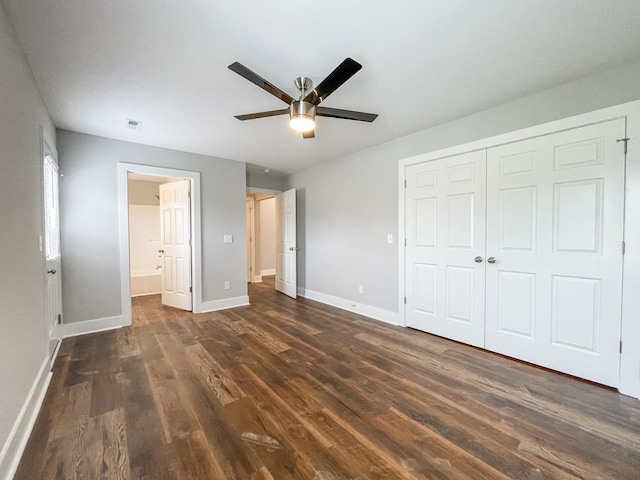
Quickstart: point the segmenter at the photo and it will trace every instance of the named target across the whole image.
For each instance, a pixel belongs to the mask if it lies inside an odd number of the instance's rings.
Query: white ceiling
[[[615,66],[640,59],[640,0],[369,0],[261,0],[0,0],[5,8],[57,127],[101,136],[232,159],[268,168],[275,174],[290,173]],[[348,55],[362,64],[364,68],[322,103],[326,106],[380,114],[373,124],[320,117],[314,139],[303,139],[289,128],[285,116],[239,122],[233,115],[287,107],[284,103],[226,68],[237,60],[293,96],[298,96],[292,80],[303,74],[318,83]],[[125,130],[126,118],[143,121],[141,131]]]

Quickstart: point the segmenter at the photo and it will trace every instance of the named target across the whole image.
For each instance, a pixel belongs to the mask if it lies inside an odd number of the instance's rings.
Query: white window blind
[[[46,155],[44,161],[44,199],[45,221],[46,260],[52,260],[60,256],[60,237],[59,214],[58,170],[57,166],[50,155]]]

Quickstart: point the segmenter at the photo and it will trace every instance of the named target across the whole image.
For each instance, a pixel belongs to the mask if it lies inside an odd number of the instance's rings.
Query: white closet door
[[[621,314],[624,166],[623,145],[615,140],[625,137],[625,121],[620,119],[489,149],[487,155],[487,257],[495,257],[496,262],[487,264],[486,348],[507,355],[607,385],[617,386],[619,378],[619,350]]]
[[[486,186],[485,171],[486,151],[480,151],[428,162],[407,167],[406,206],[406,325],[420,330],[478,346],[484,346],[484,325],[485,265],[483,261],[475,262],[475,257],[484,257],[485,245],[485,192]]]

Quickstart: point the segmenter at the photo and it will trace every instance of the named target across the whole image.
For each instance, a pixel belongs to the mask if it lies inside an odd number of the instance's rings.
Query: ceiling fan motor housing
[[[300,100],[296,100],[291,103],[290,108],[290,114],[291,118],[301,116],[306,116],[314,119],[316,115],[316,106],[311,103]]]
[[[308,131],[313,129],[316,113],[316,106],[309,102],[305,102],[304,100],[294,100],[289,107],[290,119],[290,126],[299,131]]]

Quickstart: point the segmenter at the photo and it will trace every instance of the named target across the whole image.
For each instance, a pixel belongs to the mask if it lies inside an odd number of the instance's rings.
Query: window
[[[46,260],[53,260],[60,256],[60,240],[59,207],[58,176],[58,169],[53,159],[50,155],[46,155],[44,161],[44,203],[45,227]]]

